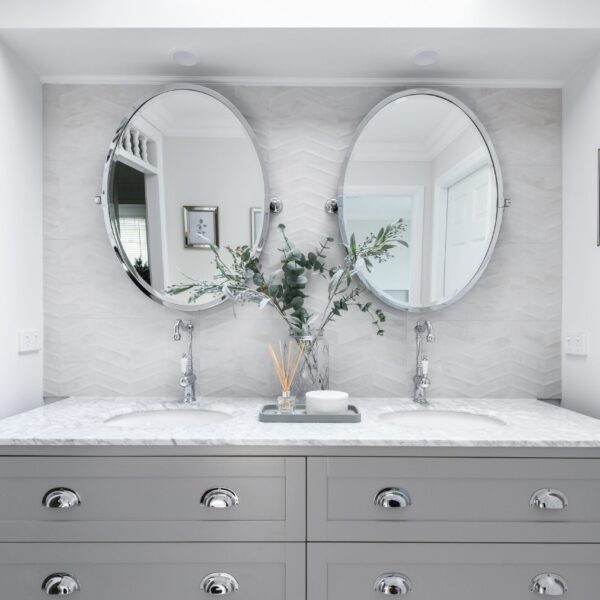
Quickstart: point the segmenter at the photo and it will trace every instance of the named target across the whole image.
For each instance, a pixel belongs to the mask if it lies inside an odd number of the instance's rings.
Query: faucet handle
[[[176,319],[175,321],[173,335],[173,340],[176,341],[180,341],[181,339],[181,328],[184,325],[182,320],[180,319]]]
[[[427,320],[425,323],[427,333],[426,338],[427,342],[434,342],[435,340],[435,336],[433,332],[433,327],[431,321]]]
[[[427,376],[428,375],[429,367],[429,359],[427,355],[423,355],[422,360],[422,370],[423,376]]]
[[[173,339],[175,341],[180,341],[182,336],[181,335],[181,330],[184,329],[191,335],[192,335],[194,328],[192,321],[188,321],[186,324],[182,319],[176,319],[174,324]]]

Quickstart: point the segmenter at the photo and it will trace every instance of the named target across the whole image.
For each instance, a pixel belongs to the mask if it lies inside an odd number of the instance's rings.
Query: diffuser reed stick
[[[278,398],[278,407],[280,412],[293,412],[293,403],[291,396],[290,389],[299,365],[302,353],[301,349],[299,346],[293,354],[291,344],[283,346],[280,341],[278,354],[269,343],[268,347],[272,361],[282,389],[282,393]]]
[[[299,347],[292,357],[292,351],[291,344],[287,344],[285,351],[280,342],[279,347],[279,354],[276,353],[271,344],[268,345],[272,361],[282,388],[282,392],[289,392],[301,358],[301,350]]]

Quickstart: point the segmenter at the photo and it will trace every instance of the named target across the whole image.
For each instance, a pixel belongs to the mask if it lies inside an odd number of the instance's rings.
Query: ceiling
[[[183,80],[264,83],[357,83],[361,81],[400,82],[404,80],[438,82],[457,80],[469,83],[475,80],[497,84],[558,87],[588,58],[600,51],[600,29],[500,29],[380,28],[346,29],[342,28],[162,29],[6,29],[0,28],[0,38],[46,82],[154,81]],[[439,63],[419,68],[411,61],[414,53],[423,49],[433,49],[440,54]],[[177,49],[184,49],[196,55],[199,63],[193,67],[182,67],[171,61],[170,54]]]
[[[465,115],[453,103],[430,96],[413,96],[406,98],[401,98],[390,103],[375,115],[361,134],[361,141],[366,142],[395,142],[399,140],[406,143],[420,143],[438,133],[443,124],[450,118],[461,118]]]
[[[220,101],[208,95],[195,93],[185,90],[180,90],[166,94],[162,94],[144,104],[134,118],[133,123],[137,127],[136,119],[148,123],[165,137],[240,138],[247,138],[248,134],[239,119]]]
[[[367,3],[361,0],[188,0],[0,0],[0,22],[4,28],[104,28],[108,29],[131,28],[200,28],[223,27],[383,27],[416,28],[503,28],[507,29],[576,28],[587,29],[600,27],[600,2],[596,0],[421,0],[371,0]]]
[[[470,139],[474,139],[474,146],[483,146],[483,141],[479,135],[473,134],[475,129],[469,117],[453,103],[433,96],[410,96],[395,100],[376,112],[363,130],[355,146],[352,157],[354,161],[397,162],[431,162],[467,129],[471,128]]]

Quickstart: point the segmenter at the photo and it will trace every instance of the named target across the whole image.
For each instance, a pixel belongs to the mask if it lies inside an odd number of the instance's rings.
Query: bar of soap
[[[311,391],[306,393],[306,410],[308,414],[339,414],[346,413],[348,409],[348,404],[349,396],[346,392],[330,390],[320,390],[316,391]]]

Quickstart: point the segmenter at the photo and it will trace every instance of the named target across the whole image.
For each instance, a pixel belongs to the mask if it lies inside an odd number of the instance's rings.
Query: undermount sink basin
[[[207,409],[156,409],[154,410],[146,410],[127,413],[114,416],[104,422],[108,424],[123,426],[131,425],[153,427],[192,427],[200,425],[205,425],[217,423],[229,419],[231,415],[223,412]]]
[[[498,426],[505,425],[505,422],[498,418],[492,416],[464,411],[437,410],[424,408],[425,409],[408,410],[396,411],[382,414],[380,418],[385,421],[406,425],[423,426],[442,428],[452,426]]]

